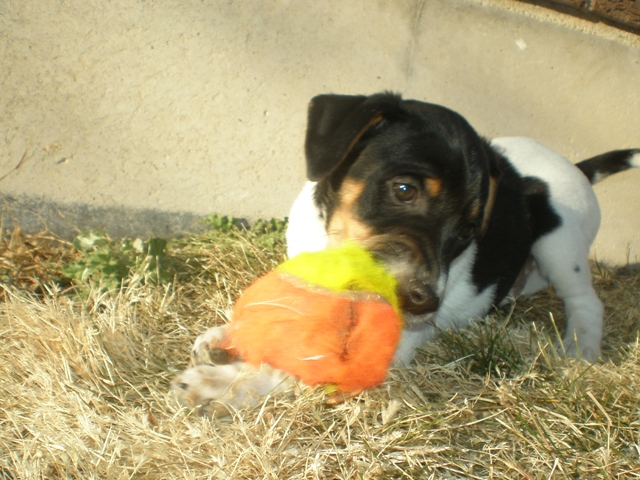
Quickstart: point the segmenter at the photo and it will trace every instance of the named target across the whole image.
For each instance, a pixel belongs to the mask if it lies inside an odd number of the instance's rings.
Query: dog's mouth
[[[423,317],[438,310],[440,303],[440,298],[437,292],[438,267],[429,264],[434,262],[429,262],[419,245],[409,235],[398,235],[384,234],[370,237],[362,242],[389,270],[398,281],[397,292],[398,298],[401,309],[412,317]]]

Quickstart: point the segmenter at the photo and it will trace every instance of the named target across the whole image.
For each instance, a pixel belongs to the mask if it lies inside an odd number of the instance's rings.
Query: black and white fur
[[[603,306],[592,287],[588,257],[589,250],[600,225],[600,210],[592,185],[614,173],[630,168],[640,168],[640,150],[622,150],[598,156],[575,165],[559,154],[530,138],[512,137],[494,139],[490,145],[506,158],[520,176],[537,178],[547,186],[549,207],[561,219],[556,227],[531,245],[532,263],[525,282],[516,292],[509,290],[509,294],[530,295],[552,283],[564,303],[568,321],[564,343],[568,355],[594,361],[599,356],[603,322]],[[436,336],[438,330],[464,327],[472,320],[484,317],[493,306],[505,300],[504,296],[496,295],[499,279],[489,280],[480,285],[474,281],[473,268],[477,263],[478,243],[474,240],[451,264],[448,272],[443,272],[438,283],[438,292],[442,299],[437,311],[412,320],[410,326],[405,330],[395,359],[402,364],[410,363],[419,347]],[[326,230],[321,206],[313,200],[317,182],[307,182],[291,209],[287,234],[288,255],[293,256],[306,251],[317,251],[328,247],[330,236]],[[511,242],[511,237],[500,237],[498,242]],[[519,272],[521,266],[515,265],[515,270]]]
[[[308,181],[291,208],[287,237],[289,257],[307,251],[317,251],[351,240],[359,241],[372,250],[397,275],[406,327],[395,357],[397,364],[410,364],[418,348],[435,336],[438,330],[464,327],[510,297],[531,294],[551,283],[566,307],[567,327],[563,342],[567,355],[593,361],[599,358],[603,327],[603,307],[591,284],[588,253],[600,225],[600,209],[591,184],[617,172],[640,166],[640,149],[610,152],[574,165],[564,157],[529,138],[499,138],[487,143],[460,115],[445,108],[384,93],[368,97],[325,95],[314,98],[310,106],[306,145]],[[206,402],[197,385],[217,383],[214,366],[204,375],[187,369],[173,384],[179,399],[190,406],[189,397]],[[248,375],[244,364],[236,366],[242,372],[242,384],[255,382],[253,390],[258,396],[281,381],[282,373]],[[214,351],[223,330],[217,326],[199,337],[194,348],[194,359]]]

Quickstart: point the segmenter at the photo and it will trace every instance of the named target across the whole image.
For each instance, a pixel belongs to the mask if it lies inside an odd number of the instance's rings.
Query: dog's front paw
[[[198,365],[182,372],[173,381],[171,387],[179,403],[184,407],[197,409],[198,413],[212,415],[219,417],[227,416],[234,410],[250,407],[259,404],[268,393],[284,391],[291,383],[291,377],[267,365],[263,365],[257,368],[243,362],[236,361],[226,365]]]
[[[204,333],[198,336],[195,341],[191,353],[191,366],[204,365],[223,365],[231,363],[234,359],[230,355],[227,350],[222,348],[226,330],[226,326],[211,327]]]
[[[595,362],[600,355],[600,348],[603,335],[603,307],[592,288],[587,294],[565,299],[565,308],[567,315],[567,323],[566,332],[563,339],[563,346],[567,356],[585,360],[589,362]]]
[[[563,341],[563,346],[559,349],[568,357],[580,359],[593,363],[600,357],[600,338],[592,338],[595,336],[585,335],[578,336],[575,335],[571,336],[566,336]]]
[[[218,416],[225,416],[230,413],[229,406],[237,406],[232,389],[232,385],[239,375],[239,370],[235,364],[214,366],[210,365],[199,365],[181,372],[173,381],[171,387],[179,404],[185,407],[197,409],[199,414],[214,414]]]

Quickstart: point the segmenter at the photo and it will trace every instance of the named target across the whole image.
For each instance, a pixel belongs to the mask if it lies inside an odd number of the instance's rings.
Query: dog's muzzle
[[[438,274],[436,262],[428,262],[425,255],[417,242],[411,236],[404,234],[392,234],[388,233],[371,237],[364,242],[365,247],[371,250],[386,266],[398,281],[397,292],[401,309],[411,315],[420,316],[435,312],[440,307],[440,299],[435,289],[434,281]]]
[[[406,287],[399,285],[399,299],[402,310],[415,315],[423,315],[434,312],[440,307],[440,300],[430,283],[416,279],[412,279]]]

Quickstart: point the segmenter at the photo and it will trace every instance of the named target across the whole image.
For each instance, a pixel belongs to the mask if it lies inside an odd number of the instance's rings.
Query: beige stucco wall
[[[317,93],[371,93],[387,88],[411,97],[447,105],[465,115],[480,132],[488,136],[531,135],[575,161],[612,149],[640,146],[640,37],[526,4],[503,0],[362,0],[284,1],[118,0],[111,2],[71,0],[29,0],[0,2],[0,172],[5,228],[15,219],[27,228],[40,228],[42,220],[58,231],[70,233],[73,227],[104,226],[116,234],[176,233],[190,226],[197,217],[215,212],[250,218],[284,216],[304,179],[303,138],[307,101]],[[609,179],[596,187],[603,209],[603,226],[593,253],[602,260],[619,263],[640,258],[640,170]]]

